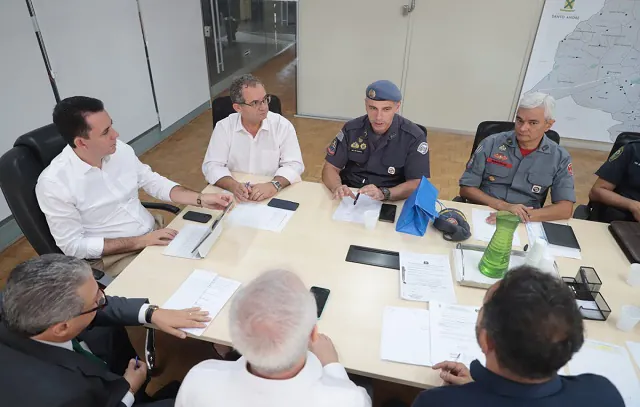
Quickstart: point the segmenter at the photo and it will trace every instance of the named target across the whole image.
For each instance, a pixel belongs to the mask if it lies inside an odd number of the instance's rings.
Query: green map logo
[[[565,4],[563,9],[560,10],[566,12],[571,12],[575,11],[575,1],[577,0],[565,0]]]

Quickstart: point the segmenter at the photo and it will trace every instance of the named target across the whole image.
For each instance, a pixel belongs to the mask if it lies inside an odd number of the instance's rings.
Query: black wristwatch
[[[144,316],[146,323],[151,324],[151,321],[153,313],[160,308],[156,305],[149,305],[149,306],[146,311]]]
[[[383,201],[387,201],[391,199],[391,193],[389,189],[385,187],[381,187],[380,189],[384,196]]]

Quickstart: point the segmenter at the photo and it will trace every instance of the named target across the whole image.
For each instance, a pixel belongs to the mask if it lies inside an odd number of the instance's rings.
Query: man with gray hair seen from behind
[[[269,111],[269,104],[271,96],[267,94],[264,86],[260,80],[252,75],[246,74],[234,79],[230,88],[230,96],[235,112],[216,124],[202,166],[202,170],[207,181],[211,184],[232,192],[239,201],[262,201],[272,197],[289,185],[300,181],[304,167],[297,137],[294,127],[287,119],[280,115]],[[267,183],[247,184],[236,181],[231,174],[231,171],[273,177]]]
[[[545,135],[554,123],[555,100],[550,96],[543,93],[536,92],[525,94],[521,99],[517,111],[514,130],[491,135],[481,142],[471,157],[459,182],[461,196],[472,203],[486,205],[498,211],[508,211],[520,217],[523,223],[567,219],[572,216],[573,204],[576,200],[571,158],[568,152]],[[551,188],[551,205],[542,206],[549,188]],[[486,220],[490,223],[495,223],[495,213]]]
[[[351,382],[344,368],[340,363],[334,346],[328,337],[318,333],[315,299],[297,275],[287,271],[277,270],[264,273],[237,292],[232,300],[229,319],[231,339],[234,347],[243,355],[238,361],[232,362],[217,360],[204,361],[193,368],[187,375],[178,393],[176,407],[208,407],[212,406],[247,407],[315,407],[371,407],[371,400],[366,391]]]

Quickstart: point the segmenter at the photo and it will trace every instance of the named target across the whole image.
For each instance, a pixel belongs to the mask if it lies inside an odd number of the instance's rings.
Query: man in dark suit
[[[143,391],[148,377],[146,364],[136,359],[123,327],[145,323],[152,323],[165,332],[184,338],[185,334],[176,328],[201,327],[208,320],[207,313],[196,308],[184,310],[166,310],[148,304],[148,300],[106,296],[98,286],[87,263],[75,258],[57,254],[49,254],[28,261],[16,267],[9,276],[1,301],[0,342],[0,393],[3,405],[27,407],[115,406],[121,407],[142,406],[142,401],[151,400]],[[173,400],[168,399],[144,404],[156,407],[173,405]]]

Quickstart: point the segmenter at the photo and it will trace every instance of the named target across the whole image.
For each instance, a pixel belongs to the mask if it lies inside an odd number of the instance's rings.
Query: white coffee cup
[[[636,286],[640,285],[640,264],[638,263],[633,263],[635,264],[631,264],[629,274],[627,279],[627,283],[632,286]]]
[[[376,226],[378,221],[379,214],[379,210],[368,210],[363,213],[364,223],[366,229],[371,230],[375,229]]]
[[[621,309],[616,327],[621,330],[627,332],[631,331],[640,320],[640,307],[631,305],[622,305]]]

